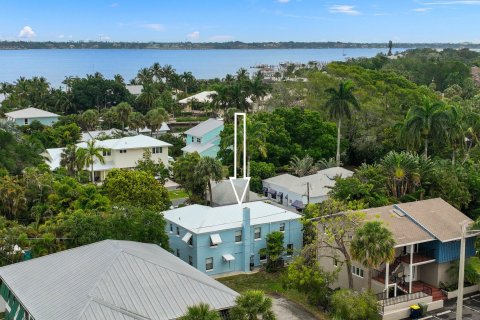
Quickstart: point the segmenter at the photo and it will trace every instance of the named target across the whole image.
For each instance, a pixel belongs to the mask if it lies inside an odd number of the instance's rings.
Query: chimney
[[[246,272],[250,271],[251,246],[250,233],[251,233],[250,226],[250,209],[246,206],[243,210],[242,233],[243,248],[244,262],[244,271]]]

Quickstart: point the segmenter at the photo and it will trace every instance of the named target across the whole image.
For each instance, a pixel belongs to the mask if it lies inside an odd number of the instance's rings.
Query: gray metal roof
[[[201,137],[205,134],[221,126],[223,126],[223,120],[219,120],[211,118],[201,123],[186,131],[185,130],[185,134],[188,134],[197,137]]]
[[[230,180],[224,180],[217,183],[213,183],[212,188],[212,193],[213,203],[217,206],[221,206],[225,205],[236,204],[237,200],[233,189]],[[237,193],[240,198],[245,188],[245,180],[241,179],[237,179],[234,183]],[[249,202],[255,201],[266,200],[267,198],[259,195],[249,190]],[[243,202],[247,202],[246,196]],[[208,194],[207,197],[208,200]]]
[[[217,310],[233,307],[237,293],[220,283],[197,270],[157,245],[126,241],[106,240],[88,245],[0,268],[0,276],[30,314],[37,320],[77,319],[82,320],[103,319],[101,320],[120,319],[128,320],[137,319],[175,319],[185,314],[187,307],[202,302],[207,303]]]

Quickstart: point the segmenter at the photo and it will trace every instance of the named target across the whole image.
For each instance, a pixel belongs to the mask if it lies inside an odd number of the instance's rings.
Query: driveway
[[[480,293],[475,294],[471,295],[464,298],[463,313],[462,319],[467,320],[480,320]],[[445,302],[444,308],[432,311],[428,313],[428,317],[423,319],[442,320],[450,320],[456,318],[456,299],[454,299]]]
[[[272,299],[273,305],[273,310],[278,320],[317,320],[317,318],[309,312],[299,305],[280,296],[275,296],[269,295]]]

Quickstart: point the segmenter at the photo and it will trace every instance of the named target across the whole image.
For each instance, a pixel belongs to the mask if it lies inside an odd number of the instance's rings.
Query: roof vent
[[[405,215],[406,214],[402,211],[395,208],[391,210],[392,212],[401,217],[404,217]]]

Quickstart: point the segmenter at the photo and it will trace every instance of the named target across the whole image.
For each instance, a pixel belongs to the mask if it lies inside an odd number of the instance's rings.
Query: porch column
[[[386,262],[385,273],[385,283],[386,297],[388,300],[389,296],[389,262]]]
[[[413,269],[413,255],[414,247],[413,243],[410,247],[410,257],[409,274],[409,293],[412,293],[412,287]]]

